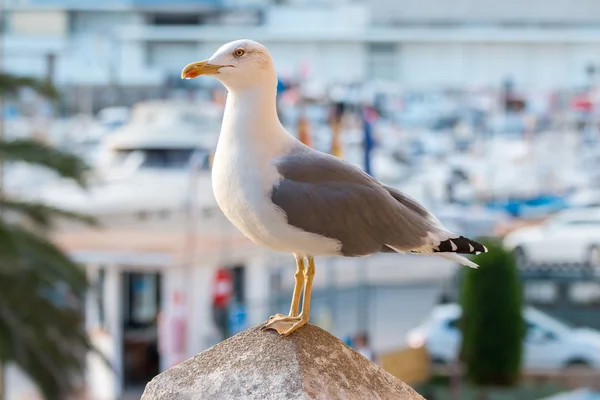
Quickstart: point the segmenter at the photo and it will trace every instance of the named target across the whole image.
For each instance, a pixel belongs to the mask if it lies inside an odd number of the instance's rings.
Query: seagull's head
[[[204,74],[212,76],[221,82],[231,91],[240,90],[259,85],[269,84],[276,85],[277,79],[273,61],[267,49],[259,43],[251,40],[238,40],[226,44],[221,47],[207,60],[191,63],[184,67],[181,74],[181,79],[192,79]]]

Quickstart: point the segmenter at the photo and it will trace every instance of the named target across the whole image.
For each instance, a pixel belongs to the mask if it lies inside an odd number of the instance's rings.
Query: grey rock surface
[[[422,400],[423,398],[410,387],[371,362],[327,332],[313,325],[308,325],[286,337],[280,337],[275,331],[261,331],[259,327],[254,327],[228,339],[155,377],[147,386],[141,400],[183,400],[196,399],[251,400],[255,399],[268,400],[272,399],[365,400],[375,399],[388,400]]]

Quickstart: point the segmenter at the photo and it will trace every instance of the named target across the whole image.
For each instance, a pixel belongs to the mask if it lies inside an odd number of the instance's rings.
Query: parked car
[[[596,188],[588,188],[576,191],[566,198],[566,202],[567,206],[574,208],[595,207],[600,207],[600,188],[594,187]],[[600,173],[596,172],[596,173],[600,178]]]
[[[582,208],[564,210],[554,215],[538,226],[520,228],[508,234],[504,239],[504,246],[515,253],[518,264],[522,266],[531,263],[584,263],[600,271],[600,207]]]
[[[527,332],[524,343],[523,367],[527,369],[547,369],[552,370],[575,366],[582,367],[587,367],[600,370],[600,331],[587,328],[574,328],[532,307],[526,307],[523,314],[527,324]],[[461,339],[461,333],[458,326],[461,310],[460,305],[452,303],[436,306],[423,323],[408,332],[407,341],[410,347],[415,348],[425,346],[430,355],[432,362],[440,364],[446,364],[454,361],[457,356]]]
[[[546,397],[539,400],[596,400],[600,399],[600,392],[587,388],[580,388],[568,392],[564,392]]]

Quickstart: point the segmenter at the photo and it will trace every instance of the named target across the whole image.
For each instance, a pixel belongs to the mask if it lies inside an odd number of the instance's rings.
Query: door
[[[159,373],[160,366],[158,348],[158,314],[160,310],[161,290],[161,274],[153,272],[124,272],[123,277],[124,302],[123,307],[123,336],[124,382],[125,388],[142,387]]]

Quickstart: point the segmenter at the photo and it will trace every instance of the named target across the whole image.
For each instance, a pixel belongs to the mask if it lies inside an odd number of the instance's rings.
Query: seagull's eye
[[[234,55],[237,57],[240,57],[244,55],[245,53],[246,52],[242,49],[238,49],[234,51]]]

